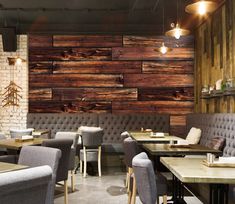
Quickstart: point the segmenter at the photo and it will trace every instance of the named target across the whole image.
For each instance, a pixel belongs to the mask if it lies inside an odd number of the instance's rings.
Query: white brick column
[[[28,108],[28,43],[26,35],[17,36],[17,52],[3,52],[2,38],[0,36],[0,132],[3,132],[8,135],[10,128],[26,128]],[[19,93],[22,97],[19,102],[19,107],[15,106],[9,106],[3,107],[3,103],[2,101],[4,97],[2,94],[5,92],[5,87],[9,85],[11,78],[10,70],[14,70],[14,82],[23,89]],[[7,57],[15,57],[18,56],[27,60],[22,65],[16,66],[8,65]]]

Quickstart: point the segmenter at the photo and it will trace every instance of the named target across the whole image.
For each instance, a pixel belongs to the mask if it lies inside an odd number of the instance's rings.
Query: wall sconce
[[[7,58],[8,60],[8,64],[11,65],[20,65],[24,62],[26,62],[26,60],[19,57],[9,57]]]

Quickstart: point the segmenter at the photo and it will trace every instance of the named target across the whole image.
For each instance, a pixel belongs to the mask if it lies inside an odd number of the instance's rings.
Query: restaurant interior
[[[235,4],[235,0],[49,0],[0,0],[0,166],[0,204],[158,204],[162,203],[189,204],[235,204]]]

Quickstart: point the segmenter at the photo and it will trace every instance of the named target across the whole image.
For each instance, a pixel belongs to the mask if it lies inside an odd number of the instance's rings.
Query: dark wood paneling
[[[194,47],[194,40],[193,36],[183,36],[178,40],[177,41],[173,38],[169,38],[164,36],[135,36],[125,35],[123,38],[123,43],[124,47],[160,47],[163,41],[165,42],[166,46],[173,47],[173,48],[184,47]]]
[[[93,101],[122,101],[137,100],[137,89],[117,88],[79,88],[75,89],[67,88],[68,89],[63,88],[61,89],[53,89],[53,99],[62,101],[67,100],[72,100]]]
[[[54,36],[53,37],[53,43],[54,47],[118,47],[122,46],[122,36],[108,35],[74,35],[76,36],[70,35],[56,35]]]
[[[48,74],[52,73],[53,69],[53,62],[29,62],[29,73],[32,74]]]
[[[36,101],[40,100],[38,101],[45,100],[51,100],[52,98],[52,89],[48,88],[49,89],[30,89],[29,92],[29,100],[32,101]]]
[[[123,86],[123,82],[122,75],[112,75],[92,74],[62,74],[46,75],[43,74],[39,75],[30,75],[29,81],[31,89],[32,88],[39,88],[37,87],[44,88],[58,88],[63,87],[67,88],[88,87],[121,87]]]
[[[29,56],[29,60],[32,61],[43,61],[62,60],[60,61],[67,60],[65,61],[72,60],[110,60],[111,58],[111,49],[109,48],[42,48],[40,49],[30,49]]]
[[[165,100],[184,101],[192,101],[194,100],[193,93],[194,92],[193,88],[186,88],[178,87],[180,88],[175,88],[169,87],[171,88],[140,88],[138,92],[138,99],[142,101],[149,101]]]
[[[37,47],[52,47],[52,42],[53,44],[52,37],[51,35],[29,35],[28,39],[29,41],[29,46],[30,48]]]
[[[119,61],[118,61],[70,61],[66,62],[55,62],[53,63],[54,67],[53,69],[53,73],[82,73],[80,74],[89,73],[141,73],[142,65],[142,63],[140,62]]]
[[[177,75],[169,74],[171,75],[157,74],[125,74],[124,77],[124,86],[127,87],[152,87],[156,88],[167,87],[193,87],[193,75]]]
[[[187,134],[186,131],[186,127],[184,126],[177,126],[171,125],[170,130],[170,134],[173,135],[178,136],[184,139],[185,139]]]
[[[192,60],[190,61],[159,61],[143,62],[143,73],[150,73],[167,74],[193,74],[193,69],[194,64]]]
[[[112,59],[115,60],[192,60],[194,57],[194,52],[193,48],[175,48],[170,52],[169,52],[164,55],[154,49],[156,49],[156,47],[119,47],[117,48],[112,48]]]

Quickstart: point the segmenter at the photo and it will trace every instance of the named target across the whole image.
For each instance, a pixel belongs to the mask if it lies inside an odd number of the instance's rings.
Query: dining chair
[[[61,156],[58,167],[56,177],[56,183],[59,184],[59,182],[63,181],[64,183],[64,203],[67,204],[68,204],[68,185],[67,187],[68,173],[69,166],[71,147],[74,141],[71,139],[51,139],[49,140],[45,140],[43,141],[42,146],[56,148],[56,149],[60,149],[62,154],[61,155]]]
[[[131,184],[131,177],[133,173],[132,162],[133,157],[140,153],[140,150],[138,146],[138,143],[130,137],[128,137],[123,140],[124,162],[125,162],[127,169],[126,180],[126,184],[128,196],[128,203],[132,202],[131,201],[131,192],[130,188]],[[132,190],[133,192],[133,187]]]
[[[98,160],[98,174],[100,178],[101,176],[101,148],[103,140],[103,133],[104,135],[103,129],[99,129],[95,130],[86,130],[82,131],[82,139],[83,149],[80,150],[80,170],[82,174],[82,168],[83,170],[83,176],[86,177],[87,171],[87,162],[97,162]],[[84,162],[84,170],[82,167]]]
[[[138,190],[139,197],[143,204],[152,204],[159,203],[159,196],[163,195],[163,204],[167,204],[167,182],[166,178],[159,173],[155,174],[151,160],[150,160],[145,152],[142,152],[134,157],[132,161],[132,165],[134,173],[133,186],[133,190],[131,201],[131,203],[135,203],[136,197],[136,191],[134,191],[135,190],[137,186],[137,192]]]
[[[3,204],[47,204],[47,193],[49,184],[51,180],[52,174],[52,170],[48,165],[43,166],[14,171],[2,173],[0,175],[0,203]]]
[[[72,143],[71,149],[69,163],[69,170],[71,174],[71,185],[72,193],[75,189],[75,178],[74,174],[75,170],[75,160],[77,149],[78,140],[79,136],[77,132],[57,132],[55,136],[55,139],[72,139],[73,141],[73,145]]]
[[[32,135],[32,132],[35,130],[32,128],[29,128],[25,129],[10,129],[10,134],[11,138],[18,138],[25,135]]]
[[[54,202],[54,194],[57,171],[60,159],[61,159],[61,151],[58,149],[46,147],[36,146],[24,146],[26,147],[22,147],[19,157],[18,164],[25,165],[31,167],[35,167],[39,166],[46,165],[50,166],[52,170],[52,179],[49,185],[47,199],[46,203],[49,204],[53,204]]]

